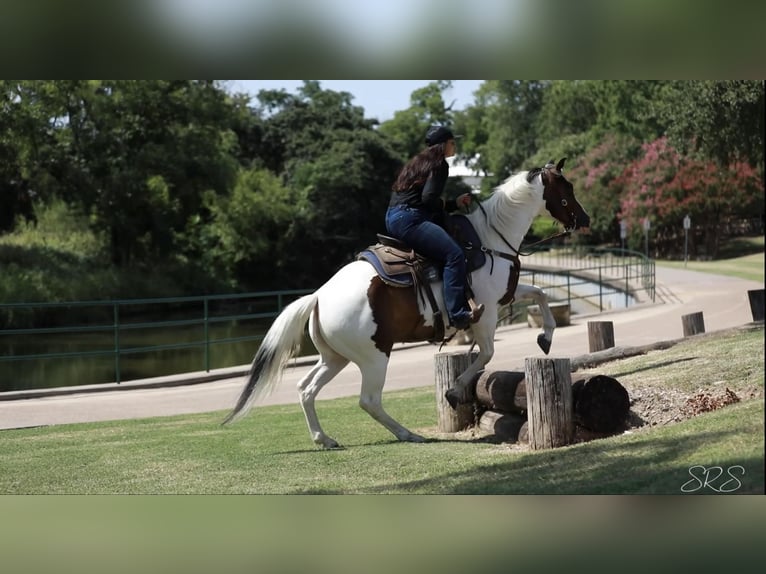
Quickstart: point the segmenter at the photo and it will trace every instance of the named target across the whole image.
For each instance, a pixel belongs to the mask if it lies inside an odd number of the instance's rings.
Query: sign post
[[[624,220],[620,220],[620,230],[621,248],[624,252],[625,246],[625,240],[627,236],[627,224]]]
[[[685,237],[684,258],[684,266],[686,267],[688,259],[688,232],[691,226],[691,221],[688,213],[683,220],[684,233]]]
[[[643,222],[643,227],[645,234],[645,253],[647,258],[649,258],[649,231],[651,227],[650,219],[646,217]]]

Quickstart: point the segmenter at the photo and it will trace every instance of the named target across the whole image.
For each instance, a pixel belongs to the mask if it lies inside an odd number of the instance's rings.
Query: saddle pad
[[[360,260],[364,260],[370,263],[384,282],[392,286],[399,287],[409,287],[413,286],[413,280],[412,275],[409,271],[401,274],[391,274],[387,272],[377,254],[371,247],[362,251],[357,255],[356,259]],[[427,264],[423,269],[424,277],[431,283],[442,280],[442,276],[439,270],[433,265]]]
[[[388,274],[384,269],[382,264],[376,254],[371,249],[367,249],[362,251],[357,255],[357,259],[365,260],[371,264],[383,281],[392,286],[405,287],[409,287],[413,285],[412,275],[408,273],[393,275]]]

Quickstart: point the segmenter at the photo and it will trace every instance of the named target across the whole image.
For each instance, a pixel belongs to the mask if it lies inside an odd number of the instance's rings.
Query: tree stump
[[[505,413],[494,411],[485,411],[479,421],[479,427],[487,433],[495,435],[498,439],[509,442],[517,442],[520,430],[526,422],[526,418],[522,415],[510,413]]]
[[[534,450],[551,448],[571,444],[574,432],[572,390],[569,359],[525,358],[525,372],[528,412],[528,430],[530,447]]]
[[[521,414],[527,411],[527,397],[524,382],[525,372],[513,371],[483,371],[479,376],[476,383],[476,401],[482,406],[491,411],[512,412]]]
[[[469,403],[458,405],[456,409],[452,409],[445,397],[445,393],[456,386],[455,382],[458,376],[463,373],[478,356],[478,352],[469,353],[457,351],[449,353],[436,353],[435,359],[436,401],[437,405],[438,425],[439,432],[454,433],[464,429],[474,423],[473,404]]]
[[[704,319],[702,311],[690,314],[684,315],[681,317],[683,328],[683,336],[686,337],[702,333],[705,333]]]
[[[614,332],[613,323],[609,321],[589,321],[587,324],[588,329],[589,351],[590,353],[601,351],[615,346]]]
[[[623,430],[630,411],[630,401],[628,392],[616,379],[603,375],[598,375],[574,381],[572,387],[574,422],[578,425],[596,433],[613,433]]]
[[[753,321],[764,321],[764,289],[757,289],[755,290],[749,290],[748,293],[749,300]]]

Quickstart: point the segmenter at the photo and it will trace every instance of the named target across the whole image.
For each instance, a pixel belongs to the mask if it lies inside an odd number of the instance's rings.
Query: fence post
[[[528,433],[530,447],[535,450],[564,446],[572,443],[574,432],[572,387],[569,359],[525,358],[525,373],[528,413]]]
[[[600,312],[603,311],[603,288],[602,273],[602,269],[600,265],[599,267],[599,302]]]
[[[757,289],[755,290],[748,290],[748,294],[751,312],[752,313],[753,321],[764,321],[764,289]]]
[[[686,337],[702,333],[705,333],[704,319],[702,311],[685,315],[682,316],[683,334]]]
[[[203,300],[203,312],[204,340],[205,344],[204,351],[204,367],[206,372],[210,372],[210,355],[209,332],[209,312],[208,297],[206,296]]]
[[[591,353],[611,348],[615,346],[614,335],[613,322],[609,321],[590,321],[586,323],[588,328],[589,351]]]
[[[454,388],[457,377],[466,370],[478,356],[478,352],[468,353],[462,351],[449,353],[436,353],[434,366],[436,385],[436,395],[438,422],[438,432],[453,433],[465,429],[474,422],[473,403],[457,405],[457,409],[452,409],[445,397],[445,393],[450,389]]]
[[[115,377],[117,385],[121,382],[120,363],[120,337],[119,333],[120,329],[119,308],[119,303],[114,302],[113,306],[114,328],[115,365]]]

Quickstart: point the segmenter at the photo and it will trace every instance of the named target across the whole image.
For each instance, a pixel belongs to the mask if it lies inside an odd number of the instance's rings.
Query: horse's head
[[[566,158],[562,158],[555,166],[552,160],[542,168],[542,179],[544,187],[543,196],[546,208],[553,218],[562,223],[567,231],[579,230],[587,231],[590,225],[590,218],[574,195],[573,186],[565,177],[562,172]]]

